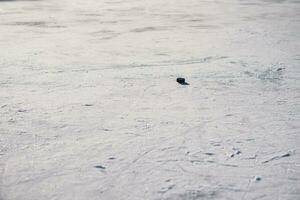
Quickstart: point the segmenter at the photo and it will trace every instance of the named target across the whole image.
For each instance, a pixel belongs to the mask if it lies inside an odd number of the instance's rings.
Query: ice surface
[[[296,200],[300,198],[300,48],[300,1],[295,0],[96,0],[0,0],[0,200],[139,200],[143,199],[156,200],[232,199]],[[190,85],[181,85],[176,82],[176,77],[184,77]]]

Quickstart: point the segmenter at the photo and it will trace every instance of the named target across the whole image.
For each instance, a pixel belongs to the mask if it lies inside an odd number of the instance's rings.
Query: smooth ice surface
[[[7,200],[161,200],[230,199],[244,200],[249,199],[272,200],[276,199],[293,200],[300,199],[300,37],[300,0],[80,0],[0,0],[0,200]],[[190,85],[178,85],[176,77],[184,77]]]

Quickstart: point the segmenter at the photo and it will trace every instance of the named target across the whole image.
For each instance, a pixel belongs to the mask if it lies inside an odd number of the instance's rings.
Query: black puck
[[[185,82],[185,78],[177,78],[177,80],[176,81],[181,84],[184,84]]]
[[[182,78],[180,77],[176,79],[177,82],[182,85],[189,85],[189,83],[185,82],[185,78]]]

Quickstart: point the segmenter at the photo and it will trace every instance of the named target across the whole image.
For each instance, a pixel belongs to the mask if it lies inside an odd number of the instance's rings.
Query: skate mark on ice
[[[277,160],[284,158],[289,157],[292,155],[292,152],[288,152],[280,155],[277,155],[269,159],[262,162],[263,163],[267,163],[272,161]]]

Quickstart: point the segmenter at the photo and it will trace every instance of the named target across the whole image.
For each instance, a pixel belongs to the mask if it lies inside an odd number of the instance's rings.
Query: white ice
[[[0,200],[168,200],[229,199],[296,200],[300,198],[300,0],[83,0],[0,0]],[[184,77],[190,85],[178,85],[176,77]]]

